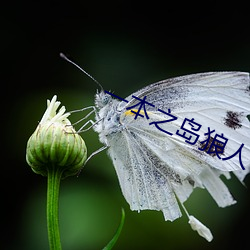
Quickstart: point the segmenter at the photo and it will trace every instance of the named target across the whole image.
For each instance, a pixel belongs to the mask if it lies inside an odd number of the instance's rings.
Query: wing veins
[[[143,172],[141,167],[138,163],[138,167],[139,167],[141,172],[143,176],[143,181],[144,189],[146,193],[147,201],[149,207],[149,195],[147,190],[144,176],[144,172]],[[137,141],[135,139],[133,135],[131,135],[131,138],[133,138],[133,142],[140,148],[141,148]],[[136,154],[130,150],[131,147],[129,147],[129,150],[130,155],[134,155],[136,158],[138,162],[138,158]],[[137,184],[136,177],[135,175],[134,168],[132,168],[133,173],[134,177],[134,179],[136,183]],[[138,192],[137,193],[137,197],[139,198],[140,196]],[[126,136],[127,142],[128,140],[129,139],[127,135]],[[138,185],[136,190],[139,190]],[[127,133],[128,133],[132,134],[130,133],[127,129]],[[139,199],[138,199],[139,201],[141,200]],[[142,152],[144,153],[143,150]],[[128,144],[129,146],[129,143]],[[131,158],[132,160],[132,157]]]

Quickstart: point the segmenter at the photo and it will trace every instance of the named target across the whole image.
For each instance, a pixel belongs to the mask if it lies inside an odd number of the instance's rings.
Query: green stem
[[[60,182],[62,173],[61,169],[57,167],[52,167],[54,168],[48,168],[48,173],[47,194],[47,222],[48,236],[50,248],[50,250],[61,250],[60,234],[59,229],[59,210],[58,212],[59,204],[58,206],[59,200],[59,194]]]

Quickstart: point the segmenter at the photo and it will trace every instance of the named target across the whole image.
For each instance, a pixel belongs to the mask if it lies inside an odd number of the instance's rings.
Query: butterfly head
[[[99,109],[100,109],[106,106],[112,101],[112,97],[106,93],[102,90],[99,92],[98,90],[95,96],[95,106]]]

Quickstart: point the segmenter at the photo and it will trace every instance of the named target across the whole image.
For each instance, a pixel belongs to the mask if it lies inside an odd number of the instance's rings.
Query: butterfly
[[[188,216],[191,227],[210,242],[213,237],[209,229],[187,211],[183,203],[187,200],[195,188],[199,187],[208,191],[219,207],[226,207],[236,202],[230,193],[227,187],[220,177],[224,175],[228,180],[233,173],[241,183],[250,170],[250,122],[247,117],[250,113],[250,93],[249,74],[244,72],[206,72],[172,78],[154,83],[139,90],[124,99],[120,98],[102,89],[96,93],[94,110],[95,116],[95,121],[91,121],[93,128],[99,135],[99,140],[105,146],[96,152],[106,149],[114,165],[122,192],[131,209],[139,211],[148,209],[162,211],[166,221],[173,221],[182,216],[180,205]]]

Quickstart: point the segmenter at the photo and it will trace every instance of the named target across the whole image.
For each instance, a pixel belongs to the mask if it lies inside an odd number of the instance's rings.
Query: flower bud
[[[48,172],[51,168],[58,168],[59,171],[62,171],[62,177],[65,177],[77,174],[83,165],[87,157],[87,151],[85,143],[79,134],[77,134],[70,122],[67,118],[71,113],[65,113],[66,110],[64,106],[60,108],[59,112],[57,114],[56,112],[61,102],[56,101],[57,96],[54,96],[51,101],[47,100],[47,109],[44,114],[41,121],[34,132],[29,139],[27,144],[26,159],[27,162],[35,173],[47,176]]]

